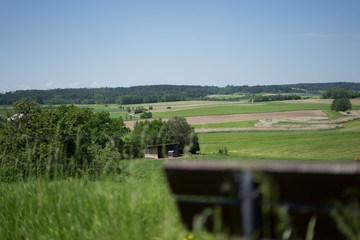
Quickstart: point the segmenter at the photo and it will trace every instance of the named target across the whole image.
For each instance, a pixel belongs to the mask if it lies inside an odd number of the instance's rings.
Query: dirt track
[[[210,124],[217,123],[239,122],[243,121],[260,120],[266,119],[289,118],[293,118],[316,117],[326,117],[327,115],[320,110],[316,110],[312,111],[300,111],[278,112],[266,113],[244,114],[226,115],[206,116],[186,117],[189,124],[194,125]],[[134,125],[136,121],[126,121],[125,123],[127,127],[133,129]],[[166,118],[162,120],[167,120]]]

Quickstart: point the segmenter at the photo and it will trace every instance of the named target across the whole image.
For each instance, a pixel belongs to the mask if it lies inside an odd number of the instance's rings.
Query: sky
[[[59,1],[43,0],[0,0],[0,92],[31,89],[120,87],[161,84],[226,86],[227,85],[257,85],[334,82],[360,82],[360,0],[142,0],[96,0],[63,0]]]

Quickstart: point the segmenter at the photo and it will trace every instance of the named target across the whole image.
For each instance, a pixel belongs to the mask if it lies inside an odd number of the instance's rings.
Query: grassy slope
[[[189,233],[182,228],[174,201],[169,192],[161,167],[163,161],[124,161],[128,168],[129,176],[123,182],[111,181],[88,181],[84,179],[74,179],[51,181],[45,181],[41,180],[15,183],[0,183],[0,236],[4,239],[133,239],[184,239]],[[343,124],[345,130],[338,131],[308,132],[228,133],[204,134],[199,135],[202,153],[211,153],[227,147],[233,160],[246,159],[267,159],[302,160],[351,162],[355,155],[359,156],[360,132],[360,120]],[[195,239],[215,239],[217,238],[205,233],[196,233]],[[268,111],[279,111],[280,104],[272,103]],[[282,109],[289,107],[293,110],[300,107],[295,104],[283,104]],[[206,158],[222,160],[223,156],[208,154]],[[226,110],[232,112],[246,108],[240,106]],[[260,111],[261,105],[254,104],[250,109]],[[307,104],[317,108],[316,104]],[[217,107],[216,111],[222,112],[218,109],[225,107]],[[196,159],[203,159],[201,154]]]
[[[88,181],[84,179],[73,179],[49,181],[42,180],[14,183],[0,183],[0,233],[1,239],[100,239],[106,240],[111,239],[137,240],[150,239],[183,239],[189,235],[182,227],[175,203],[169,192],[161,167],[163,161],[137,161],[133,160],[129,167],[129,176],[124,182],[110,181]],[[216,237],[205,233],[197,233],[194,239],[216,239]]]
[[[209,153],[218,152],[218,150],[227,147],[230,156],[238,157],[240,159],[269,159],[310,161],[322,161],[327,162],[332,161],[345,162],[349,162],[353,161],[354,157],[360,155],[360,133],[357,131],[321,131],[317,132],[253,132],[231,133],[219,133],[199,134],[200,145],[202,153]]]
[[[345,115],[338,112],[333,111],[329,110],[323,110],[323,112],[327,114],[329,118],[334,120],[335,119],[336,119],[347,117]]]
[[[349,130],[355,130],[359,131],[360,129],[360,120],[354,120],[356,121],[351,121],[343,124],[344,129]]]

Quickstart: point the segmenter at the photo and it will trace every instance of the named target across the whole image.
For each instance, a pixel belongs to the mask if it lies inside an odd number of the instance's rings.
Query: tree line
[[[351,90],[347,90],[343,88],[329,88],[331,89],[327,89],[326,92],[323,93],[322,96],[325,99],[345,99],[343,98],[349,99],[356,98],[360,97],[360,93],[359,92],[355,92]]]
[[[251,102],[256,102],[273,101],[277,101],[292,100],[296,100],[301,99],[301,97],[297,95],[260,95],[262,96],[257,95],[252,97],[248,100]]]
[[[51,109],[42,109],[36,101],[23,99],[13,104],[13,110],[2,116],[0,120],[0,178],[11,181],[29,176],[42,176],[50,166],[61,166],[61,174],[68,176],[73,176],[85,173],[83,169],[94,178],[105,171],[116,169],[120,160],[142,157],[142,148],[148,145],[172,143],[179,143],[180,155],[188,152],[195,153],[200,150],[198,139],[193,128],[187,123],[185,118],[179,117],[172,118],[165,122],[160,119],[151,121],[139,122],[132,131],[126,127],[122,118],[110,118],[109,112],[100,112],[94,113],[89,109],[77,107],[73,105],[64,105]]]
[[[299,93],[324,91],[331,88],[342,88],[346,90],[360,91],[360,83],[352,83],[340,82],[338,83],[327,83],[299,84],[285,85],[239,86],[228,85],[224,87],[210,86],[165,85],[137,86],[125,88],[126,87],[108,88],[93,88],[65,89],[35,90],[22,90],[4,93],[0,93],[0,105],[10,105],[24,98],[31,99],[35,99],[38,103],[50,105],[67,104],[130,104],[151,103],[190,100],[207,100],[207,95],[218,94],[231,94],[240,93],[252,95],[262,93],[280,94],[283,93]]]

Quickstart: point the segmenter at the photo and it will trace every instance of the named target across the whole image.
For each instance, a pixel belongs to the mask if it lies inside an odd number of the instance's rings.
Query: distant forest
[[[205,100],[209,99],[206,95],[217,94],[242,94],[253,95],[261,93],[271,93],[275,94],[288,93],[311,93],[320,94],[320,91],[325,91],[332,88],[342,88],[346,90],[356,91],[360,91],[360,83],[342,82],[334,83],[315,83],[293,84],[284,85],[240,86],[236,86],[228,85],[224,87],[210,86],[169,85],[155,85],[143,86],[108,88],[90,88],[68,89],[32,90],[21,90],[3,93],[0,93],[0,105],[10,105],[23,98],[36,100],[39,104],[115,104],[134,104],[191,100]]]

